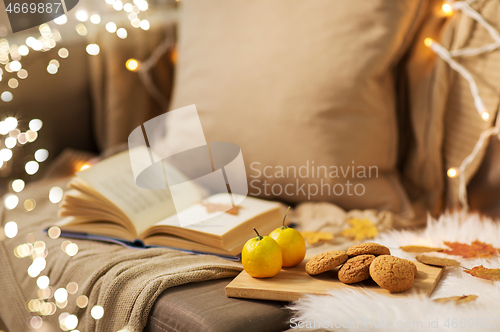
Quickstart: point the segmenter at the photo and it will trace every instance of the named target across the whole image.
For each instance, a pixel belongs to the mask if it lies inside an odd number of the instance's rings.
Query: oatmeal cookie
[[[416,266],[408,260],[388,255],[381,255],[374,259],[369,269],[370,275],[375,282],[382,288],[389,290],[391,292],[402,292],[408,290],[413,284],[415,276]]]
[[[339,271],[338,277],[341,282],[348,284],[356,283],[370,278],[369,268],[375,257],[374,255],[360,255],[350,259],[343,265]]]
[[[310,275],[314,275],[322,273],[330,270],[346,262],[348,258],[347,252],[343,251],[331,250],[333,251],[327,251],[315,256],[310,260],[307,263],[305,267],[306,271]]]
[[[391,255],[390,250],[386,247],[380,244],[376,243],[362,243],[350,247],[347,252],[348,256],[350,257],[354,257],[360,255],[372,255],[376,256],[383,255]]]

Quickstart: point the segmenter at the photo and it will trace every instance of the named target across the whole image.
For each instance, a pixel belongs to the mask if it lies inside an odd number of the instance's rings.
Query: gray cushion
[[[283,308],[288,303],[280,302],[227,298],[223,289],[232,279],[215,280],[188,284],[168,289],[159,296],[151,311],[147,326],[145,327],[144,332],[176,331],[203,332],[248,331],[282,331],[288,329],[291,312]]]

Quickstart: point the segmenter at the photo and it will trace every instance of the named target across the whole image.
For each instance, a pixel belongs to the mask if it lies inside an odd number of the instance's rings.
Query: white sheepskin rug
[[[290,308],[295,311],[295,316],[290,323],[291,330],[307,330],[322,329],[330,331],[367,331],[371,330],[390,331],[500,331],[500,281],[494,282],[471,276],[458,267],[447,267],[440,281],[430,298],[413,294],[403,298],[394,298],[370,292],[366,294],[353,290],[331,292],[330,296],[308,296],[292,304]],[[444,214],[439,220],[429,219],[426,229],[417,232],[407,231],[389,231],[373,241],[383,244],[391,249],[392,255],[408,259],[414,260],[415,254],[404,252],[398,247],[408,245],[417,245],[446,248],[444,241],[465,243],[469,244],[476,239],[500,249],[500,223],[477,215],[466,215],[459,213]],[[456,259],[466,268],[482,265],[488,268],[500,268],[500,260],[498,256],[487,259],[469,259],[443,254],[431,253],[444,257]],[[452,302],[444,303],[435,303],[433,299],[464,295],[479,295],[478,299],[472,302],[457,304]]]

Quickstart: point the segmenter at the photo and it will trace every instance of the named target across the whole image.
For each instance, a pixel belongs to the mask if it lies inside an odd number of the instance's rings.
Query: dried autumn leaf
[[[476,295],[465,295],[461,296],[456,296],[436,299],[433,301],[441,303],[454,302],[457,304],[465,303],[474,301],[479,297]]]
[[[474,267],[470,270],[466,271],[465,272],[473,276],[484,279],[494,281],[500,281],[500,269],[492,269],[486,268],[482,265]]]
[[[441,248],[438,248],[422,246],[408,245],[410,246],[402,246],[399,248],[406,252],[414,252],[418,253],[429,252],[440,252],[446,249]]]
[[[378,236],[378,232],[377,228],[370,220],[366,218],[362,219],[358,218],[353,218],[347,221],[351,226],[351,228],[346,229],[340,234],[348,238],[352,238],[354,241],[359,242],[363,241],[366,239],[370,239]]]
[[[493,255],[498,255],[498,249],[493,248],[490,244],[487,244],[476,240],[470,244],[471,245],[455,242],[443,242],[452,249],[449,249],[442,252],[446,254],[461,256],[464,258],[489,258]]]
[[[420,262],[427,265],[443,267],[448,266],[460,266],[460,262],[456,261],[456,260],[438,257],[432,256],[422,255],[416,256],[416,258],[419,262]]]
[[[302,231],[301,233],[304,238],[308,243],[312,245],[316,244],[321,241],[327,241],[331,240],[335,237],[332,233],[324,232]]]
[[[240,207],[238,206],[233,206],[229,205],[212,203],[205,201],[201,203],[206,209],[207,213],[221,212],[225,212],[229,214],[236,215],[238,215]]]

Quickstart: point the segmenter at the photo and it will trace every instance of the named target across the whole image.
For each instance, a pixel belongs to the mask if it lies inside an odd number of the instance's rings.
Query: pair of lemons
[[[290,208],[289,207],[283,219],[283,225],[270,233],[269,236],[260,236],[255,227],[254,230],[257,234],[257,237],[249,239],[244,246],[242,252],[242,263],[246,272],[253,277],[260,278],[272,277],[279,273],[282,267],[292,267],[297,265],[304,260],[306,252],[306,247],[304,239],[298,231],[284,225],[287,213]]]

